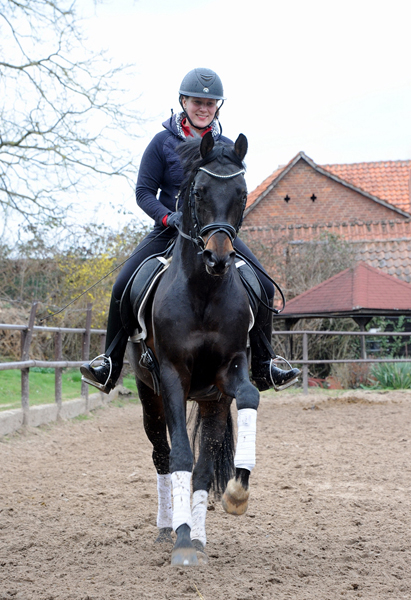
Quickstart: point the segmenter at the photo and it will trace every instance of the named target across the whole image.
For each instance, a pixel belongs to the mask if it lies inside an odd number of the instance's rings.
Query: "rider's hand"
[[[181,222],[182,214],[179,210],[178,212],[174,212],[167,215],[166,224],[167,227],[176,228],[176,229],[180,226]]]

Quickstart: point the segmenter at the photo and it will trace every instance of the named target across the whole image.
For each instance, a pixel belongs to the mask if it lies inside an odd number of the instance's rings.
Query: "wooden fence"
[[[24,415],[23,423],[27,421],[29,406],[29,372],[32,367],[49,368],[55,369],[55,401],[60,409],[62,401],[62,372],[64,368],[73,368],[78,367],[89,358],[91,335],[97,335],[101,337],[100,348],[104,352],[106,329],[91,329],[92,307],[91,303],[87,306],[85,324],[85,328],[65,328],[41,326],[34,325],[37,307],[37,303],[33,303],[28,324],[22,325],[0,324],[0,330],[21,330],[21,361],[0,363],[0,371],[15,369],[21,369],[21,402]],[[354,332],[332,331],[287,330],[287,331],[274,331],[274,336],[302,336],[303,358],[289,361],[293,364],[302,367],[303,392],[308,394],[308,370],[310,365],[352,363],[358,364],[367,363],[390,363],[411,362],[411,358],[367,358],[365,350],[365,339],[368,335],[372,337],[385,336],[410,336],[410,332],[370,332],[358,331]],[[317,335],[346,336],[361,336],[362,359],[336,359],[310,360],[308,354],[308,337]],[[30,358],[29,354],[33,333],[40,332],[55,333],[55,359],[51,361],[43,361]],[[64,333],[81,334],[83,338],[81,360],[75,361],[62,360],[62,337]],[[86,399],[86,409],[87,407],[89,386],[82,381],[81,395]]]
[[[100,345],[102,353],[104,352],[106,329],[91,329],[92,309],[92,304],[87,304],[85,323],[85,328],[73,328],[38,326],[34,325],[38,302],[32,304],[28,325],[22,325],[0,324],[0,330],[21,330],[21,360],[16,362],[0,362],[0,371],[16,369],[21,369],[21,404],[23,412],[23,424],[28,423],[29,401],[29,372],[31,367],[50,368],[55,369],[55,401],[60,410],[62,402],[62,373],[64,368],[73,368],[78,367],[89,359],[91,335],[99,335],[101,339]],[[46,361],[30,359],[30,347],[34,332],[42,332],[55,333],[55,356],[53,361]],[[82,347],[81,360],[75,361],[62,360],[62,334],[82,334]],[[81,396],[85,398],[86,404],[86,410],[88,410],[88,384],[81,382]]]
[[[292,364],[296,364],[302,366],[303,380],[303,390],[306,395],[308,392],[308,371],[309,365],[332,364],[365,364],[370,363],[374,364],[379,363],[411,363],[411,357],[401,358],[367,358],[365,341],[366,337],[410,337],[410,332],[373,332],[357,331],[353,332],[341,331],[332,331],[288,330],[286,331],[275,331],[273,335],[293,336],[298,335],[302,335],[302,360],[299,359],[290,361]],[[308,335],[343,336],[356,336],[361,338],[361,359],[322,359],[310,360],[308,354]]]

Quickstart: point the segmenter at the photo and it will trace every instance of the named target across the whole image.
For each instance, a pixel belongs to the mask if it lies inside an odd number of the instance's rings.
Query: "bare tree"
[[[75,0],[0,0],[0,206],[4,217],[20,223],[26,231],[36,232],[40,224],[41,230],[61,224],[68,211],[67,199],[74,190],[78,192],[93,183],[93,177],[135,174],[136,168],[132,167],[130,145],[123,142],[125,134],[129,140],[135,134],[140,121],[135,110],[124,105],[125,92],[120,89],[117,76],[128,68],[121,66],[113,68],[105,53],[96,53],[88,46],[75,10]]]

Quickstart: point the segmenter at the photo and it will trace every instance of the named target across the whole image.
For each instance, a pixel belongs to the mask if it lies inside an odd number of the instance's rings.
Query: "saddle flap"
[[[171,261],[171,257],[166,258],[160,255],[148,258],[141,264],[130,279],[121,298],[121,315],[123,323],[129,335],[133,335],[137,326],[140,331],[140,339],[145,339],[147,333],[144,320],[144,313],[148,300],[153,292],[161,276],[169,266]]]
[[[263,293],[262,287],[259,279],[253,268],[244,260],[236,257],[235,264],[248,296],[250,305],[250,309],[254,319],[259,308],[260,300],[262,299]]]

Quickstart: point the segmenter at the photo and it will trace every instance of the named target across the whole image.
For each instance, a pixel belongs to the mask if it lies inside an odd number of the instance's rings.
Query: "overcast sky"
[[[92,0],[82,0],[80,4],[88,17],[86,31],[95,48],[104,46],[115,61],[132,64],[136,73],[126,84],[139,99],[140,112],[148,121],[135,148],[136,155],[140,156],[155,133],[161,130],[161,122],[169,117],[171,108],[178,110],[178,89],[183,76],[191,69],[200,66],[213,68],[222,79],[227,100],[222,110],[221,119],[224,134],[234,140],[241,131],[249,139],[249,152],[246,158],[248,187],[250,191],[280,165],[286,163],[302,150],[318,164],[411,159],[411,0],[303,0],[106,0],[96,6]],[[117,189],[115,199],[135,210],[134,200],[129,190]]]

